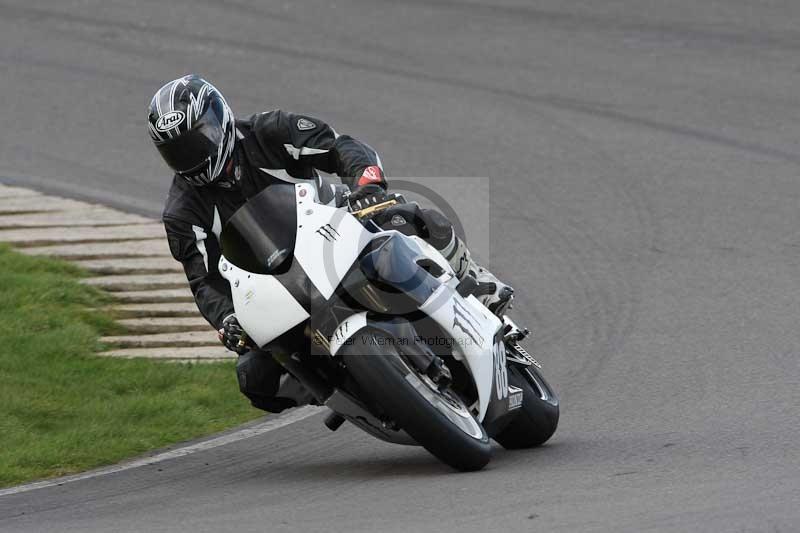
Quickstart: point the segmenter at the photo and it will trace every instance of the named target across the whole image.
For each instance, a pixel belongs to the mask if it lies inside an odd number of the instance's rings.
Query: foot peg
[[[501,286],[498,291],[498,284],[494,282],[488,281],[481,282],[476,280],[471,274],[467,274],[456,286],[456,290],[463,298],[472,295],[479,299],[492,313],[499,317],[503,315],[507,309],[511,308],[511,303],[513,299],[514,289],[507,285]]]
[[[513,299],[514,289],[509,286],[505,286],[500,291],[497,297],[498,300],[488,305],[489,310],[499,317],[502,317],[506,310],[511,308],[511,303]]]
[[[527,328],[521,328],[507,316],[503,316],[504,330],[504,339],[508,342],[513,342],[520,341],[530,335],[530,330]]]
[[[332,431],[335,431],[341,427],[341,426],[346,420],[343,416],[335,412],[331,411],[326,417],[324,421],[325,425]]]

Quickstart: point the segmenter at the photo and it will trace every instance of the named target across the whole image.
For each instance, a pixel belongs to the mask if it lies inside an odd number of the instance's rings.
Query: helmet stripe
[[[151,134],[151,137],[155,140],[162,141],[163,143],[164,139],[163,138],[150,121],[148,121],[148,128]]]
[[[169,102],[170,112],[175,110],[175,101],[174,99],[176,90],[178,85],[183,79],[178,79],[173,82],[170,90],[169,97]],[[179,125],[180,127],[180,122],[177,122],[174,128],[172,128],[176,130],[176,135],[180,135]]]
[[[170,89],[174,82],[171,82],[164,85],[159,91],[156,96],[157,102],[157,109],[160,117],[166,112],[165,110],[169,109],[171,112],[171,102],[169,98]],[[168,138],[172,139],[173,137],[172,132],[169,130],[165,132]]]

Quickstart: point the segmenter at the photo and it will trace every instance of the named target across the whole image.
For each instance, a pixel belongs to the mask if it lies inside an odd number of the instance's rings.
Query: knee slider
[[[427,241],[433,246],[441,251],[446,249],[450,245],[453,240],[454,232],[452,223],[443,214],[436,210],[430,209],[420,209],[419,215],[424,224],[428,234]]]

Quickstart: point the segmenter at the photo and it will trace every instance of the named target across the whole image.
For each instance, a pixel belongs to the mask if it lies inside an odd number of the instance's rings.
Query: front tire
[[[531,366],[521,368],[516,365],[509,365],[508,370],[509,384],[522,389],[523,393],[523,403],[518,412],[508,426],[494,439],[506,449],[530,448],[543,444],[555,433],[559,419],[559,401],[554,391],[535,367]]]
[[[485,430],[453,392],[438,393],[431,387],[426,376],[422,375],[406,362],[395,347],[396,340],[377,330],[365,332],[353,342],[342,348],[343,360],[351,375],[370,399],[381,407],[385,413],[422,446],[443,462],[460,471],[474,471],[482,469],[490,460],[492,446]]]

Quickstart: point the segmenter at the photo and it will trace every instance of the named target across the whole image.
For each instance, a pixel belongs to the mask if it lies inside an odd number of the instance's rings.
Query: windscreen
[[[296,239],[297,220],[294,184],[273,184],[246,202],[226,223],[221,236],[222,254],[234,265],[247,271],[260,274],[276,274],[285,270],[290,266]]]

